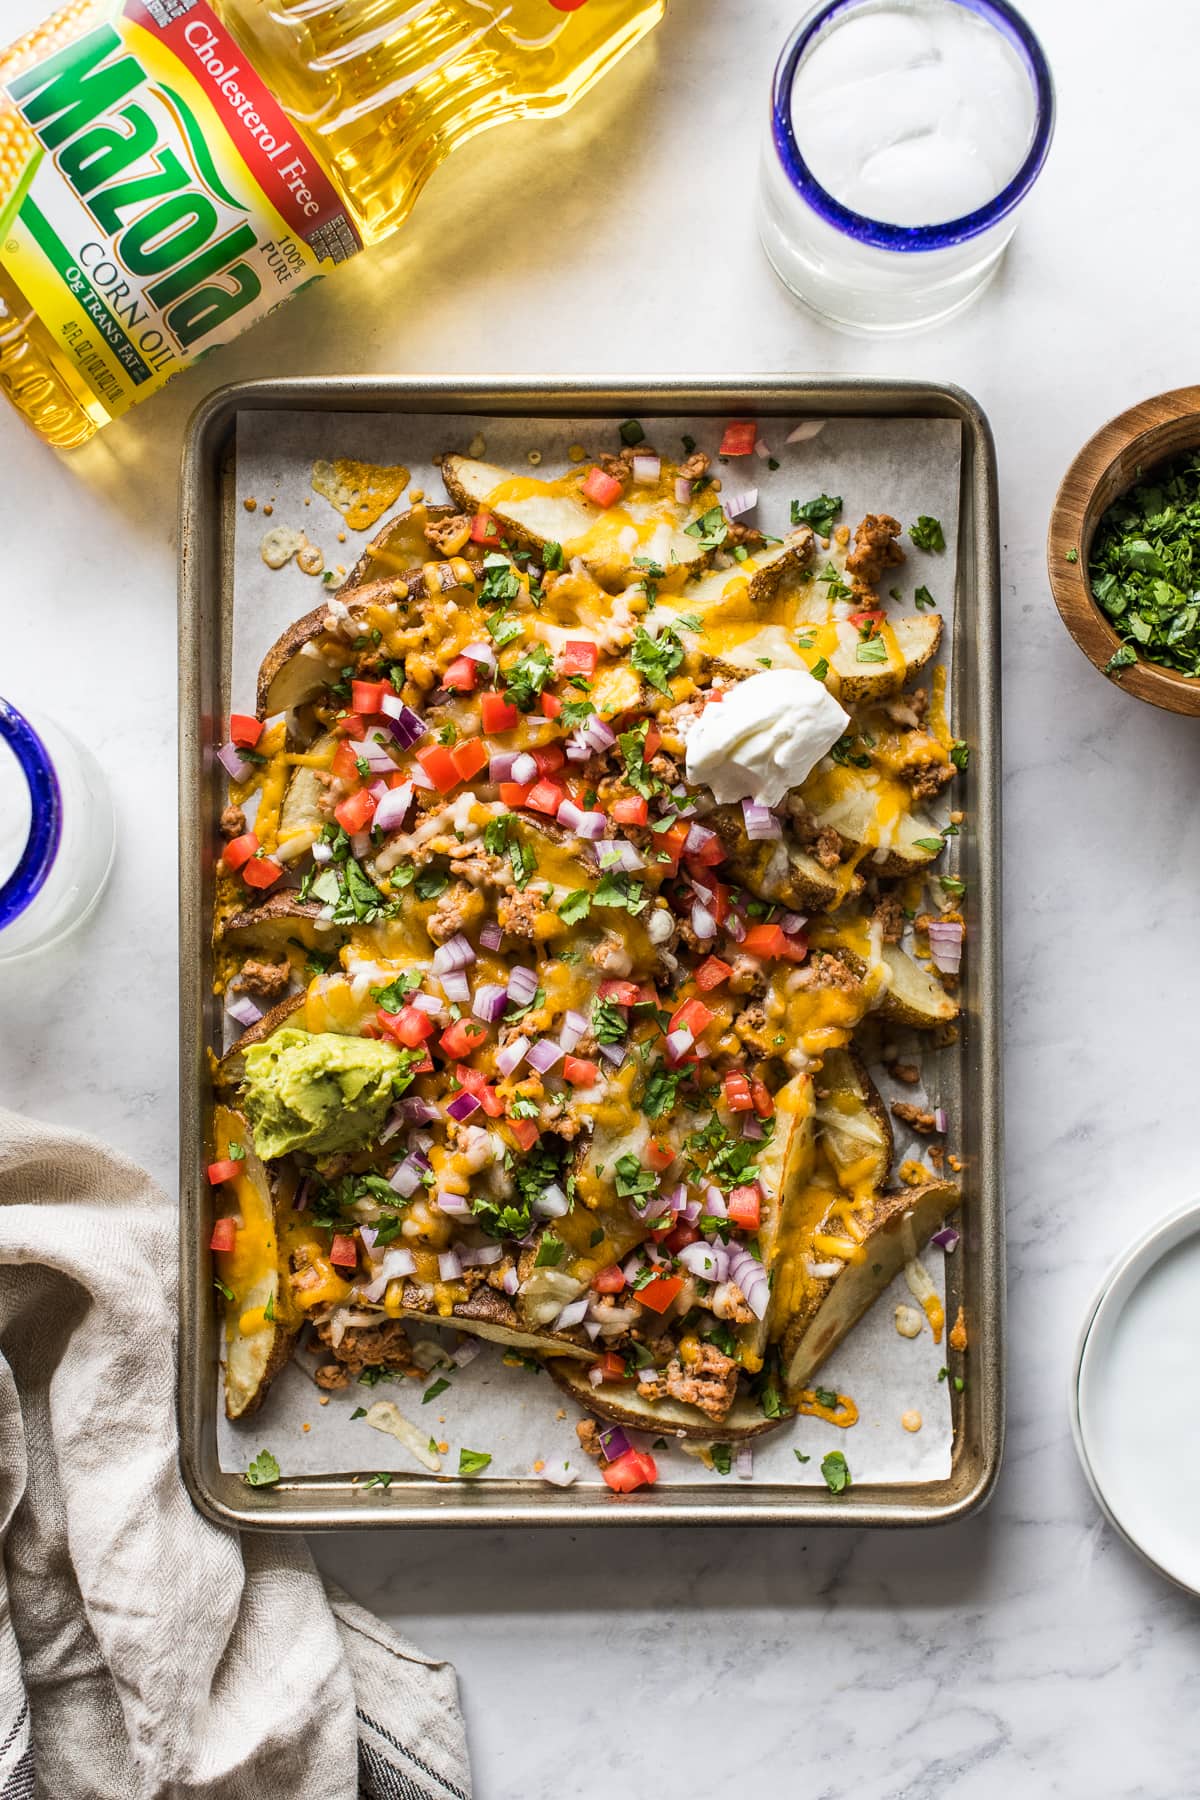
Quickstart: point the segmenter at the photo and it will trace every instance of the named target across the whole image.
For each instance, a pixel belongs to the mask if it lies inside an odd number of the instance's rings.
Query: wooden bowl
[[[1051,514],[1047,550],[1050,585],[1061,617],[1078,645],[1101,673],[1122,641],[1092,596],[1088,575],[1089,552],[1097,525],[1110,503],[1137,480],[1140,472],[1178,452],[1200,446],[1200,386],[1190,386],[1149,399],[1112,419],[1087,442],[1064,476]],[[1200,715],[1200,681],[1141,659],[1109,678],[1123,691],[1162,708],[1181,714]],[[1078,560],[1067,560],[1072,551]]]

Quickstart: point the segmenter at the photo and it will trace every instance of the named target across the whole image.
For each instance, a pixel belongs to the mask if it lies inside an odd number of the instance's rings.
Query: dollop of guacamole
[[[246,1049],[244,1102],[259,1157],[270,1160],[300,1149],[323,1155],[356,1148],[373,1139],[382,1126],[393,1097],[393,1079],[405,1069],[405,1058],[397,1046],[386,1041],[328,1033],[309,1033],[285,1026],[265,1041]]]

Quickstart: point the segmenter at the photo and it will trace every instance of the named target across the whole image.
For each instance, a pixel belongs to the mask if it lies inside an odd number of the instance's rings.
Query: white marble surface
[[[1006,645],[1007,1050],[1011,1356],[1009,1453],[995,1503],[979,1518],[938,1535],[680,1531],[327,1538],[317,1553],[350,1589],[460,1668],[481,1800],[629,1793],[679,1800],[728,1783],[807,1800],[998,1800],[1009,1795],[1181,1800],[1200,1791],[1195,1604],[1158,1581],[1099,1524],[1069,1443],[1065,1387],[1082,1309],[1108,1261],[1139,1226],[1195,1190],[1193,1034],[1186,1016],[1195,965],[1197,727],[1123,698],[1091,671],[1062,631],[1047,592],[1041,544],[1060,471],[1092,428],[1126,403],[1195,378],[1194,84],[1200,17],[1180,0],[1097,0],[1026,0],[1058,75],[1060,122],[1051,160],[1000,279],[976,310],[937,334],[885,345],[830,334],[793,307],[761,262],[750,223],[756,141],[773,56],[796,12],[795,0],[674,0],[667,26],[570,121],[477,141],[437,178],[401,243],[344,271],[68,462],[44,450],[0,410],[4,587],[0,688],[14,700],[50,708],[90,740],[115,782],[122,843],[113,889],[87,933],[51,963],[0,976],[0,1095],[11,1104],[96,1131],[142,1159],[173,1189],[175,1152],[174,595],[176,467],[184,421],[208,385],[258,373],[398,371],[858,370],[953,379],[974,392],[990,415],[1000,450]],[[18,31],[42,12],[42,0],[3,0],[4,27]]]

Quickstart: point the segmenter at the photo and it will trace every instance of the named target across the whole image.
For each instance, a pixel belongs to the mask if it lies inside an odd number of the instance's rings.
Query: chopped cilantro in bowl
[[[1133,486],[1111,503],[1100,520],[1088,557],[1088,575],[1092,596],[1123,641],[1104,671],[1115,675],[1142,659],[1190,677],[1200,677],[1200,450],[1188,450],[1139,473]]]

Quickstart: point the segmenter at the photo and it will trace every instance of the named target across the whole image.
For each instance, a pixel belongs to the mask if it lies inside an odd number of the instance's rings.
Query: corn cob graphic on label
[[[0,98],[0,268],[52,333],[58,355],[95,396],[98,424],[148,396],[190,363],[232,338],[316,276],[361,248],[361,240],[316,157],[204,0],[77,0],[10,57]]]

